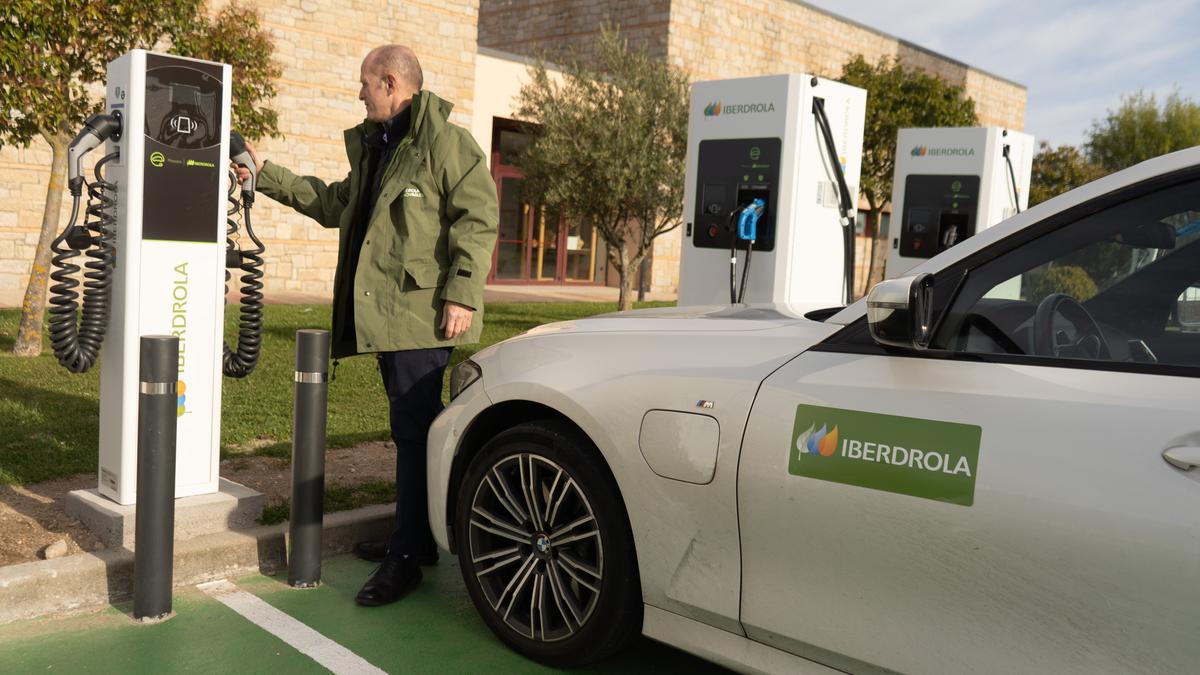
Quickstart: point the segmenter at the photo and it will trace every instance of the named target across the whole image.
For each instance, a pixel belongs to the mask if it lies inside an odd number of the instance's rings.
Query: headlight
[[[468,359],[460,363],[452,370],[449,387],[450,400],[454,400],[463,391],[472,384],[481,378],[482,374],[481,368],[475,363]]]

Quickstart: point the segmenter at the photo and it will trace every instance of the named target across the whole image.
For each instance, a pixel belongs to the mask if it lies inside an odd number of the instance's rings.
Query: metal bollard
[[[292,480],[288,565],[288,582],[291,587],[314,588],[320,583],[325,452],[327,421],[327,380],[330,333],[323,330],[304,329],[297,331],[293,424]]]
[[[137,621],[168,618],[172,610],[173,554],[176,449],[178,353],[180,339],[170,336],[143,336],[140,340],[140,389],[138,411],[137,499],[135,511],[134,617]]]

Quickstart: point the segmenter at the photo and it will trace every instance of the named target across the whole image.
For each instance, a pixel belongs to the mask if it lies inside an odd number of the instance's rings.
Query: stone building
[[[1022,86],[797,0],[403,0],[241,0],[257,9],[273,40],[282,70],[275,107],[279,112],[281,136],[257,144],[263,155],[292,169],[333,180],[347,172],[341,131],[362,120],[361,104],[357,99],[359,62],[368,50],[381,43],[398,42],[412,46],[423,62],[427,88],[456,104],[451,120],[470,129],[489,156],[502,199],[502,230],[492,277],[499,283],[609,283],[602,242],[591,232],[521,203],[517,191],[521,174],[505,160],[523,140],[511,123],[514,96],[525,79],[529,58],[568,47],[586,50],[605,21],[619,27],[631,41],[688,72],[695,81],[800,71],[835,78],[846,60],[861,52],[871,62],[888,55],[962,86],[975,101],[982,124],[1023,129],[1027,90]],[[50,162],[49,148],[38,141],[29,148],[0,148],[0,304],[17,304],[25,287],[39,231]],[[268,248],[265,283],[268,297],[326,299],[331,293],[338,237],[313,223],[264,199],[256,205],[255,226]],[[658,239],[653,258],[651,289],[672,293],[677,283],[681,234],[679,230]]]

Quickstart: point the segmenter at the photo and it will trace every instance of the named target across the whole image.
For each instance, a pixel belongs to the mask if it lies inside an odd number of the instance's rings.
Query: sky
[[[804,0],[813,5],[1028,87],[1025,131],[1056,145],[1082,145],[1089,127],[1119,105],[1122,95],[1142,90],[1156,95],[1160,103],[1174,88],[1184,97],[1200,102],[1200,0]]]

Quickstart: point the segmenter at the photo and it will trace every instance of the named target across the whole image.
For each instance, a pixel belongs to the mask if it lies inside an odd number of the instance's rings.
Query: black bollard
[[[143,336],[140,340],[140,388],[138,409],[137,482],[135,517],[134,617],[137,621],[168,618],[172,610],[173,552],[176,449],[178,355],[179,338],[170,336]]]
[[[329,331],[304,329],[297,331],[293,424],[292,480],[288,567],[288,582],[291,587],[307,588],[316,587],[320,583],[325,450],[326,440],[328,359],[330,340]]]

